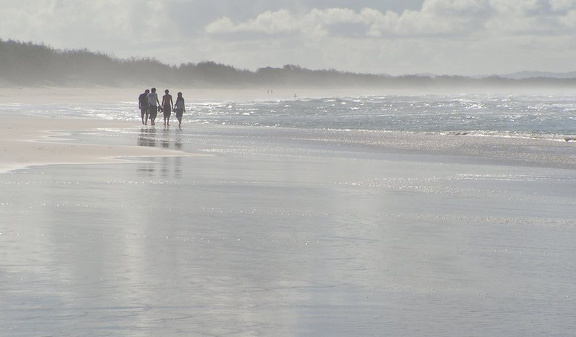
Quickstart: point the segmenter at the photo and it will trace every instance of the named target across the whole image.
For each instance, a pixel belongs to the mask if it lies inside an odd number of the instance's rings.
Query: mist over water
[[[191,123],[202,124],[297,128],[308,129],[390,131],[435,133],[462,133],[491,136],[511,136],[549,138],[554,139],[576,134],[576,96],[563,95],[453,94],[449,95],[405,95],[308,98],[296,97],[288,100],[216,101],[199,101],[189,100],[185,119]],[[25,104],[11,105],[0,105],[0,113],[14,113],[42,117],[88,118],[137,121],[140,115],[133,102],[104,104],[86,104],[80,103],[29,105]]]

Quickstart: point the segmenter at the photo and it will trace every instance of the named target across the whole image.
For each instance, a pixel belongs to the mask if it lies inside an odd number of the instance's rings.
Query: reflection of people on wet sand
[[[148,105],[149,116],[151,121],[151,125],[155,125],[155,121],[157,114],[158,110],[158,106],[160,103],[158,99],[158,96],[156,92],[156,88],[152,88],[150,93],[147,95],[148,101],[149,107]]]
[[[137,144],[140,146],[155,147],[156,145],[156,132],[155,128],[141,128],[140,137],[139,135]]]
[[[165,90],[165,94],[163,97],[162,105],[164,120],[164,125],[170,126],[169,125],[169,121],[173,104],[172,96],[169,94],[169,90],[167,89]]]
[[[174,109],[176,113],[176,116],[178,120],[179,124],[179,128],[181,129],[181,127],[182,117],[185,110],[185,102],[181,92],[178,92],[176,102],[174,106]]]
[[[150,91],[151,90],[146,89],[145,92],[139,95],[139,106],[141,113],[142,124],[146,125],[147,124],[148,116],[148,100],[147,96]]]

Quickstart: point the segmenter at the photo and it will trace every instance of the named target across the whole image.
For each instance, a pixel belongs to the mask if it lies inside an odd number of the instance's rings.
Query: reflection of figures
[[[138,141],[137,143],[139,146],[154,147],[156,146],[156,132],[154,128],[141,128],[140,136],[138,137]]]
[[[145,92],[139,95],[139,106],[141,113],[142,124],[146,125],[147,124],[148,116],[148,102],[147,95],[149,94],[150,90],[146,89]]]
[[[171,139],[169,135],[169,130],[166,129],[166,127],[163,131],[161,142],[162,147],[168,149],[170,146]]]
[[[174,107],[179,124],[179,128],[181,129],[181,127],[182,117],[185,110],[185,102],[181,92],[178,92],[176,102]]]
[[[161,147],[167,149],[173,148],[184,152],[184,142],[182,138],[171,138],[171,132],[164,128],[161,132],[155,128],[151,128],[141,127],[137,141],[137,145],[145,147]],[[152,176],[159,173],[166,178],[173,170],[174,177],[181,178],[182,174],[182,158],[178,156],[167,156],[157,160],[140,164],[138,171],[145,176]],[[159,162],[161,166],[157,166]]]
[[[155,120],[157,115],[159,102],[157,93],[156,92],[156,88],[152,88],[150,93],[147,95],[148,101],[149,107],[148,105],[149,116],[151,121],[151,125],[155,125]]]
[[[179,150],[183,150],[184,143],[182,138],[171,138],[171,132],[164,128],[160,134],[155,128],[146,128],[142,127],[140,130],[140,133],[137,140],[137,145],[147,147],[155,147],[160,146],[167,149],[172,148]]]
[[[165,94],[163,97],[162,105],[164,120],[164,125],[170,126],[169,125],[169,121],[173,104],[172,96],[169,94],[169,90],[167,89],[165,90]]]

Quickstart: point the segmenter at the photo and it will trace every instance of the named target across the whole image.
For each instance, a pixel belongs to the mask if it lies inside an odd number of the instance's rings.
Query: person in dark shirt
[[[147,95],[149,94],[150,90],[146,89],[145,92],[139,95],[139,106],[141,113],[142,124],[147,125],[148,115],[148,100]]]

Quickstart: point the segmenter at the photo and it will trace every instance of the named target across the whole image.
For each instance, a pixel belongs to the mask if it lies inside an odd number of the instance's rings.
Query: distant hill
[[[565,86],[576,87],[576,73],[557,74],[553,77],[543,75],[548,73],[539,73],[529,72],[479,78],[459,76],[408,75],[395,77],[381,74],[366,74],[337,71],[333,69],[325,70],[311,70],[295,65],[286,65],[280,68],[266,67],[254,71],[239,69],[230,66],[208,61],[197,63],[184,63],[177,66],[168,65],[151,58],[136,58],[122,59],[109,55],[84,49],[74,50],[57,50],[46,45],[10,40],[0,40],[0,86],[113,86],[148,86],[151,81],[158,84],[175,84],[191,86],[216,87],[323,87],[417,88],[452,87],[460,88],[480,86],[501,87],[524,86]]]
[[[570,72],[561,73],[553,72],[529,71],[523,71],[521,72],[512,73],[508,74],[500,75],[501,77],[519,80],[530,79],[542,78],[555,79],[576,79],[576,71]]]

